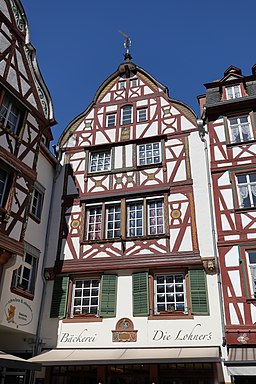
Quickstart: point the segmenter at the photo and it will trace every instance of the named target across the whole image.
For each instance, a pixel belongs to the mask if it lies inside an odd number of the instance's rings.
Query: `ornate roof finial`
[[[124,46],[124,47],[126,51],[124,57],[125,61],[129,61],[128,62],[132,59],[131,53],[130,55],[131,40],[129,36],[125,33],[121,31],[118,32],[120,33],[125,37]]]

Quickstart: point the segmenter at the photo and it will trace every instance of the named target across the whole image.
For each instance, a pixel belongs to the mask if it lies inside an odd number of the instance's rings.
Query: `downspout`
[[[218,293],[220,304],[221,323],[222,335],[222,347],[226,346],[225,320],[223,305],[222,286],[219,264],[218,255],[218,251],[216,237],[215,224],[215,220],[213,200],[212,190],[209,155],[209,152],[207,144],[207,140],[205,138],[206,131],[204,127],[204,122],[203,118],[197,120],[197,124],[198,126],[200,139],[204,143],[204,147],[205,161],[207,172],[207,177],[208,195],[210,211],[210,218],[212,238],[212,243],[214,255],[214,259],[216,268],[217,276],[217,281]]]
[[[44,254],[41,271],[41,275],[43,282],[42,298],[40,304],[38,321],[36,333],[35,338],[35,344],[33,350],[33,356],[36,356],[40,351],[41,344],[40,334],[42,322],[42,316],[46,293],[46,281],[44,275],[44,271],[46,263],[46,256],[48,252],[49,245],[50,225],[54,209],[53,208],[54,199],[53,198],[55,193],[56,183],[60,173],[61,169],[60,161],[61,159],[61,153],[56,151],[54,147],[56,158],[51,154],[51,155],[56,163],[56,168],[53,180],[53,183],[51,193],[51,198],[49,210],[49,214],[47,222],[46,240]],[[35,371],[31,371],[29,382],[29,384],[33,384],[35,377]]]

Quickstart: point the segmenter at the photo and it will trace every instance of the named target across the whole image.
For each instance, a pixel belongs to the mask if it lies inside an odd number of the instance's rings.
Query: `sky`
[[[131,53],[133,62],[144,69],[160,82],[168,87],[170,97],[180,100],[191,107],[199,117],[197,97],[205,92],[204,84],[222,78],[225,71],[231,64],[241,68],[244,75],[251,75],[251,68],[256,63],[255,46],[255,20],[256,4],[255,0],[240,1],[236,0],[131,0],[127,1],[107,0],[43,0],[21,0],[28,20],[30,32],[30,41],[36,49],[39,67],[52,98],[55,118],[58,124],[52,128],[55,145],[66,126],[90,104],[98,88],[106,78],[112,74],[123,60],[124,50],[124,38],[118,31],[126,32],[132,40]]]

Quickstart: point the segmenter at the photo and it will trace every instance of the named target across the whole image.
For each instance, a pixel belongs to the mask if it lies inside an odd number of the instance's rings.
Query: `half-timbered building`
[[[255,143],[256,77],[256,69],[255,64],[252,69],[252,75],[244,76],[239,68],[231,66],[226,70],[222,79],[205,85],[206,89],[206,95],[200,96],[199,100],[201,107],[202,116],[207,128],[204,128],[201,121],[200,132],[204,142],[209,141],[209,163],[214,203],[218,253],[221,274],[226,326],[226,338],[229,351],[229,357],[227,363],[229,373],[234,377],[235,383],[254,383],[256,372],[255,362],[256,326],[256,205],[256,147]]]
[[[85,383],[200,383],[218,383],[224,381],[221,363],[223,337],[215,261],[207,210],[201,210],[200,199],[207,199],[207,181],[200,168],[205,164],[197,152],[203,152],[197,129],[195,113],[183,103],[169,97],[167,88],[143,69],[133,63],[128,49],[123,63],[98,89],[92,103],[67,126],[59,141],[59,154],[62,158],[63,168],[58,179],[54,200],[55,213],[50,230],[50,251],[47,256],[45,274],[48,278],[41,332],[44,353],[30,360],[40,362],[47,368],[41,375],[50,384],[71,383],[75,380]],[[193,182],[200,192],[194,197]],[[197,220],[202,228],[201,235],[197,230]]]
[[[50,209],[50,203],[54,172],[57,163],[55,157],[49,152],[49,144],[52,139],[51,128],[54,122],[51,98],[38,68],[35,51],[30,42],[27,20],[22,6],[19,0],[0,0],[0,7],[0,351],[0,369],[1,381],[5,377],[7,382],[23,382],[26,368],[33,368],[33,364],[29,364],[20,359],[32,356],[38,343],[37,334],[43,288],[43,279],[41,275],[46,244],[47,225]]]

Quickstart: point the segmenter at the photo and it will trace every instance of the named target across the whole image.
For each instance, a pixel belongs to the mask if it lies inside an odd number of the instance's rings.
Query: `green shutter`
[[[204,315],[208,315],[209,313],[208,303],[207,290],[206,280],[205,273],[203,269],[197,270],[193,269],[189,271],[190,292],[191,304],[191,310],[192,314]]]
[[[117,287],[117,276],[115,275],[103,275],[101,281],[101,297],[100,312],[100,316],[105,317],[115,317],[116,313],[116,309]]]
[[[132,275],[133,279],[132,281],[133,287],[133,316],[148,316],[149,312],[149,308],[148,287],[148,273],[146,272],[142,272],[140,273],[135,273]]]
[[[61,318],[65,317],[66,313],[67,298],[69,281],[69,277],[67,276],[57,276],[54,281],[54,285],[53,289],[50,316],[52,318]]]

